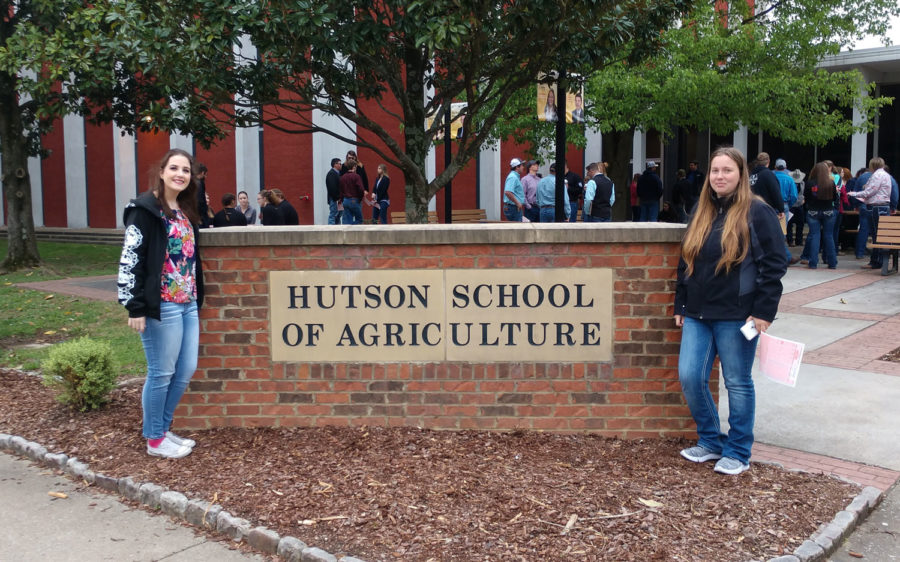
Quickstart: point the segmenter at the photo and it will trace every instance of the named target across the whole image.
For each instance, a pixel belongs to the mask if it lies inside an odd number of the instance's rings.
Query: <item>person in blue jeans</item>
[[[159,165],[159,177],[155,186],[129,204],[124,212],[125,235],[118,276],[118,300],[128,311],[128,326],[140,333],[148,368],[142,395],[143,435],[147,440],[147,453],[153,457],[180,458],[190,454],[195,442],[170,432],[175,410],[197,366],[199,345],[199,327],[198,310],[203,300],[202,268],[197,246],[197,229],[200,219],[196,205],[197,187],[192,173],[193,157],[183,150],[173,149],[166,154]]]
[[[857,260],[863,255],[859,246],[864,250],[867,242],[868,234],[872,234],[873,242],[877,241],[877,229],[880,216],[886,216],[897,206],[898,190],[896,183],[887,171],[884,161],[881,157],[873,157],[869,163],[869,169],[873,171],[866,181],[862,181],[865,175],[861,176],[857,183],[855,191],[848,192],[848,196],[858,199],[862,204],[860,208],[860,226],[857,241]],[[880,269],[882,264],[881,250],[873,249],[869,265],[862,267]],[[866,231],[864,234],[864,215],[866,219]]]
[[[838,212],[839,194],[830,165],[824,161],[816,164],[810,174],[809,180],[804,188],[804,195],[807,206],[807,215],[806,219],[809,226],[808,244],[809,248],[808,265],[809,269],[816,269],[818,263],[820,243],[824,244],[825,260],[830,270],[836,268],[837,260],[833,231]]]
[[[683,393],[697,427],[698,443],[681,451],[683,457],[693,462],[716,460],[715,472],[736,475],[748,470],[754,438],[755,394],[751,373],[758,337],[747,339],[740,329],[749,320],[759,332],[765,332],[774,319],[782,292],[781,280],[787,268],[782,229],[774,209],[754,196],[750,188],[746,158],[734,147],[722,147],[712,153],[708,170],[695,211],[683,240],[675,293],[675,322],[682,330],[678,370]],[[716,356],[720,362],[729,401],[729,433],[722,433],[717,406],[709,389],[709,379]]]

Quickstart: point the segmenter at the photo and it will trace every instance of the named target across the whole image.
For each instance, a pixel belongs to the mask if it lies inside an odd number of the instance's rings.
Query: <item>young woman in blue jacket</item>
[[[740,329],[749,320],[759,332],[765,332],[775,317],[782,290],[781,279],[787,268],[784,239],[777,216],[772,208],[751,192],[745,156],[736,148],[724,147],[713,152],[695,213],[687,229],[682,245],[675,299],[675,322],[682,330],[679,364],[679,378],[684,395],[696,424],[699,438],[697,445],[681,451],[682,456],[694,462],[717,460],[714,471],[734,476],[749,469],[755,409],[755,394],[751,373],[758,337],[747,339]],[[709,379],[714,360],[718,356],[729,399],[729,433],[722,435],[717,407],[709,389]]]
[[[199,343],[198,309],[203,299],[202,267],[197,249],[197,229],[200,218],[197,211],[197,187],[193,173],[193,157],[183,150],[172,149],[162,158],[153,187],[128,205],[124,214],[126,230],[118,277],[118,301],[128,309],[128,326],[140,334],[149,370],[142,392],[143,435],[147,440],[147,453],[155,457],[180,458],[190,454],[195,442],[170,432],[175,410],[197,366]]]

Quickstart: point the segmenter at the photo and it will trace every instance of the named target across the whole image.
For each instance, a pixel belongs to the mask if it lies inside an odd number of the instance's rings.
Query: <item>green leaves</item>
[[[815,70],[822,57],[836,52],[868,31],[882,29],[888,14],[900,12],[900,6],[894,0],[795,0],[791,2],[755,2],[755,13],[739,10],[741,3],[731,3],[731,13],[716,13],[712,4],[698,4],[682,24],[663,33],[660,52],[641,65],[618,63],[592,74],[587,86],[588,122],[604,131],[626,131],[636,128],[666,131],[673,125],[710,130],[716,134],[727,134],[742,125],[795,142],[819,144],[854,131],[847,110],[855,105],[867,117],[889,100],[878,98],[859,99],[861,76],[855,72],[830,73]]]

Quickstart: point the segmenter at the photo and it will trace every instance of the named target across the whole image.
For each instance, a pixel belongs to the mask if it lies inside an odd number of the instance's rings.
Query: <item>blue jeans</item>
[[[573,201],[570,201],[570,207],[569,222],[577,222],[577,215],[579,204],[577,200]]]
[[[837,263],[833,232],[836,218],[837,210],[821,211],[808,210],[807,215],[807,222],[809,226],[809,233],[808,237],[809,249],[809,254],[808,259],[810,268],[816,268],[819,257],[820,241],[824,239],[824,248],[825,260],[830,268],[835,268]]]
[[[752,369],[758,337],[748,341],[739,330],[746,320],[727,320],[715,321],[701,320],[685,317],[683,326],[678,368],[680,383],[693,418],[696,423],[700,446],[745,463],[749,462],[754,439],[753,432],[755,412],[755,391],[752,379]],[[730,428],[727,436],[722,434],[717,406],[709,389],[709,379],[714,360],[718,354],[730,406],[728,420]]]
[[[328,225],[334,225],[341,224],[341,220],[342,212],[338,210],[338,205],[336,201],[329,201],[329,206]]]
[[[196,302],[182,304],[162,302],[160,306],[160,320],[146,318],[146,327],[141,337],[148,366],[148,371],[142,394],[143,424],[143,437],[150,439],[162,438],[171,426],[175,410],[186,389],[197,366],[199,339],[199,322]]]
[[[640,222],[658,222],[659,206],[659,201],[653,202],[640,202]]]
[[[555,207],[540,208],[540,222],[545,223],[551,223],[555,222]]]
[[[871,210],[871,229],[873,242],[877,242],[877,232],[879,221],[879,217],[890,215],[890,208],[887,204],[883,206],[868,206]],[[883,262],[885,251],[878,249],[871,249],[870,264],[873,268],[881,268]]]
[[[531,222],[541,222],[540,214],[540,210],[538,206],[532,204],[532,207],[524,209],[524,214],[527,219]]]
[[[866,254],[867,241],[870,233],[870,226],[872,222],[872,211],[869,205],[863,204],[858,208],[859,216],[859,223],[855,246],[855,252],[856,258],[863,258]]]
[[[834,244],[836,252],[841,250],[840,241],[840,229],[842,222],[843,217],[843,213],[837,212],[835,221],[833,231]]]
[[[504,203],[504,214],[509,221],[514,222],[522,222],[522,212],[518,209],[516,205],[512,203]]]
[[[387,224],[387,211],[390,205],[389,200],[378,200],[379,208],[373,207],[373,218],[376,223]]]
[[[343,198],[343,224],[347,225],[360,224],[363,222],[362,210],[359,198]]]

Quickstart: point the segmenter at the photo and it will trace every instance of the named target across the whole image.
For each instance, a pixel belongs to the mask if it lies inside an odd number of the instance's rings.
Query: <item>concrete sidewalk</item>
[[[0,453],[0,560],[23,562],[44,562],[48,560],[93,561],[105,560],[114,561],[230,562],[263,561],[268,559],[230,549],[228,541],[213,541],[164,515],[155,514],[125,505],[115,496],[98,492],[53,471],[36,467],[31,462]],[[65,499],[50,496],[47,492],[58,492],[68,495]]]
[[[841,255],[836,271],[792,266],[784,280],[785,290],[778,316],[770,329],[770,334],[806,344],[796,388],[790,388],[753,374],[757,392],[756,433],[753,460],[776,462],[786,467],[835,474],[860,484],[874,486],[886,492],[883,503],[851,535],[828,560],[846,562],[863,558],[878,561],[900,560],[900,486],[895,486],[900,470],[900,439],[896,438],[900,420],[900,364],[879,359],[900,345],[900,276],[880,276],[880,271],[860,269],[865,262]],[[727,417],[727,397],[722,398],[719,410]]]

